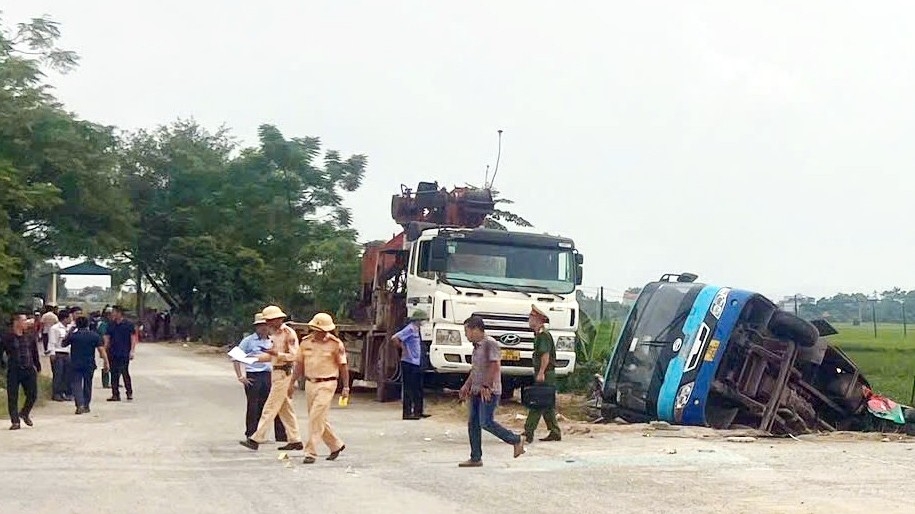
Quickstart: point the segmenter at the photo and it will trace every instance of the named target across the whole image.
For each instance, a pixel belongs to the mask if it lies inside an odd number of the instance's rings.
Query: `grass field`
[[[910,404],[913,380],[915,373],[915,327],[909,326],[910,335],[904,337],[902,324],[877,324],[877,338],[875,338],[872,324],[856,326],[836,323],[835,327],[840,333],[829,338],[839,347],[858,365],[876,392],[888,396],[901,403]]]

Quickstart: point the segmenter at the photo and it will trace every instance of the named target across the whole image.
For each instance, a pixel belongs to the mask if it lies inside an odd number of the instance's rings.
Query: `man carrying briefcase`
[[[535,382],[523,396],[527,396],[529,400],[524,402],[529,408],[529,413],[525,425],[525,438],[528,443],[533,442],[535,431],[542,416],[549,430],[549,435],[539,441],[561,441],[561,430],[557,421],[555,406],[555,394],[556,378],[555,374],[556,354],[554,340],[544,325],[550,322],[548,316],[540,309],[533,304],[529,319],[529,325],[535,334],[533,355],[532,359]],[[546,394],[552,394],[552,402],[544,402],[542,397]]]

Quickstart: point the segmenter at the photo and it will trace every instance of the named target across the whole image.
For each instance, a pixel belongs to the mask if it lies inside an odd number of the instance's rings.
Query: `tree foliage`
[[[44,81],[43,67],[63,71],[71,69],[77,62],[77,55],[54,46],[60,34],[58,25],[47,18],[36,18],[11,30],[0,24],[0,207],[0,307],[9,307],[22,296],[27,271],[37,262],[52,256],[101,256],[116,248],[129,229],[130,211],[127,203],[114,201],[120,188],[114,166],[118,144],[112,129],[79,119],[61,107]]]
[[[135,271],[138,267],[146,278],[187,324],[208,329],[218,317],[249,320],[251,314],[266,302],[276,303],[303,316],[317,309],[336,311],[355,298],[358,288],[359,250],[342,194],[360,187],[367,159],[359,154],[343,159],[337,151],[327,151],[322,158],[319,138],[286,138],[274,125],[260,126],[258,147],[239,148],[224,129],[211,133],[192,121],[179,121],[151,132],[141,131],[131,135],[125,144],[121,166],[138,221],[134,239],[123,247],[123,263]]]

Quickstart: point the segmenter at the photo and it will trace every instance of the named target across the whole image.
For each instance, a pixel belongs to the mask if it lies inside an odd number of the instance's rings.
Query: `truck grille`
[[[519,349],[533,349],[534,334],[528,324],[528,315],[515,315],[477,312],[472,314],[481,317],[484,321],[486,328],[486,333],[500,343],[500,347]]]

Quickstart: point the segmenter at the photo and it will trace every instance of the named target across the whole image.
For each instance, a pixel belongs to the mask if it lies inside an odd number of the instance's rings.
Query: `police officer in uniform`
[[[259,445],[265,440],[268,429],[274,424],[274,419],[278,416],[286,430],[288,444],[277,448],[284,451],[303,449],[303,444],[299,436],[299,428],[292,401],[291,395],[287,395],[287,389],[292,382],[293,362],[298,354],[299,346],[298,337],[294,330],[283,322],[288,317],[279,307],[271,305],[263,309],[262,315],[270,329],[272,345],[269,349],[264,349],[258,361],[272,363],[271,388],[264,406],[256,431],[240,444],[252,450],[257,450]]]
[[[555,386],[556,382],[555,370],[556,358],[556,350],[553,338],[545,326],[549,321],[548,316],[540,309],[536,305],[532,305],[532,309],[529,316],[529,325],[535,334],[533,356],[532,354],[533,369],[536,383]],[[533,442],[535,431],[542,416],[549,430],[549,435],[539,441],[561,441],[561,430],[558,424],[555,407],[547,409],[530,409],[525,425],[525,438],[528,443]]]

